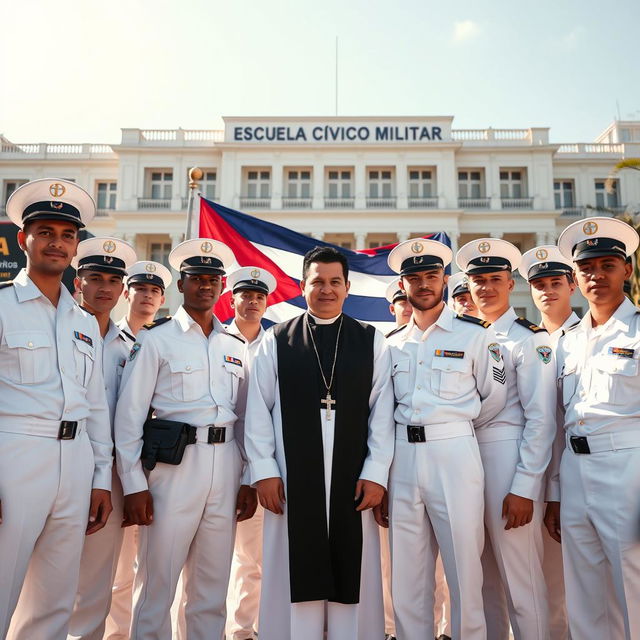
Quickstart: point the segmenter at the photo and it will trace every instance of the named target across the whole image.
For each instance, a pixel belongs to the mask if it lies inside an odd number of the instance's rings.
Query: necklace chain
[[[328,393],[329,393],[333,383],[338,348],[340,335],[343,322],[343,316],[341,317],[336,340],[336,344],[333,361],[331,372],[331,376],[328,385],[323,369],[313,333],[309,321],[307,314],[306,322],[311,338],[314,350],[325,387]]]

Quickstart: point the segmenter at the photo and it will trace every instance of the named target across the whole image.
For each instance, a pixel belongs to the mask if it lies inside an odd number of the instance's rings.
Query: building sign
[[[287,121],[278,118],[256,121],[249,118],[225,118],[225,142],[237,144],[247,143],[254,144],[382,144],[422,144],[451,142],[451,118],[419,118],[412,120],[389,119],[389,121],[360,118],[353,120],[335,118],[324,121],[310,119]]]

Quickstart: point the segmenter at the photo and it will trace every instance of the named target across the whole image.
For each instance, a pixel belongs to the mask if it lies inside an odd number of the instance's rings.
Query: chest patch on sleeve
[[[78,331],[74,331],[74,338],[78,340],[82,341],[86,343],[90,346],[93,346],[93,341],[91,337],[84,334]]]
[[[435,356],[438,357],[453,358],[460,359],[464,358],[465,351],[448,350],[436,349],[435,352]]]
[[[228,355],[224,355],[224,362],[236,365],[242,367],[243,365],[241,360],[232,356]]]
[[[499,343],[492,343],[488,345],[488,349],[491,356],[496,362],[500,362],[501,356],[500,348],[498,344]]]
[[[551,347],[547,346],[541,346],[536,348],[536,350],[540,359],[544,364],[548,364],[551,361],[552,351]]]
[[[633,358],[635,351],[634,349],[618,347],[609,347],[608,354],[623,358]]]

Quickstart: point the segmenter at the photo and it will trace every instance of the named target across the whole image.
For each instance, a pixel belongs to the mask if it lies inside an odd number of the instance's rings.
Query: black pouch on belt
[[[141,460],[145,469],[152,470],[158,462],[176,465],[181,463],[186,446],[196,442],[196,428],[181,422],[158,419],[149,419],[144,422],[143,433],[143,445],[141,455]]]

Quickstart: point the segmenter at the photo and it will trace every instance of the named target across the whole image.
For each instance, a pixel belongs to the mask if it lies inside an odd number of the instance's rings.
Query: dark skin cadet
[[[222,276],[213,274],[190,274],[182,273],[177,285],[179,290],[183,295],[183,306],[185,310],[201,328],[205,336],[209,336],[213,330],[213,316],[211,310],[219,298],[223,287]],[[124,496],[124,513],[123,528],[134,524],[143,525],[150,525],[153,521],[153,500],[149,489]],[[237,518],[238,522],[246,520],[253,516],[257,507],[257,501],[256,490],[244,484],[239,490],[236,505]]]
[[[59,301],[62,275],[76,253],[79,240],[77,226],[70,222],[55,220],[36,220],[27,224],[23,230],[18,231],[17,237],[20,248],[26,253],[27,261],[26,271],[31,280],[56,308]],[[112,510],[110,491],[99,489],[91,489],[89,518],[86,530],[88,536],[104,527]],[[0,502],[0,524],[2,521],[2,511]]]

